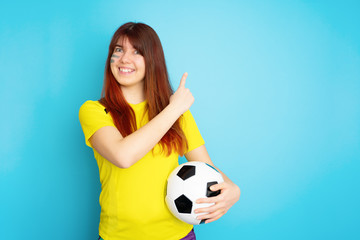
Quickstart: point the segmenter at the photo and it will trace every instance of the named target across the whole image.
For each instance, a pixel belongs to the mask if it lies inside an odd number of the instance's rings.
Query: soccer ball
[[[174,216],[183,221],[193,225],[196,225],[204,223],[206,219],[202,220],[195,219],[198,215],[207,213],[194,214],[194,210],[200,208],[211,206],[214,203],[205,203],[197,204],[196,200],[200,198],[212,197],[220,194],[220,190],[216,191],[211,191],[210,186],[220,183],[224,181],[220,173],[213,167],[203,162],[198,162],[192,161],[180,165],[176,168],[173,171],[169,176],[167,182],[167,194],[165,199],[168,207]]]

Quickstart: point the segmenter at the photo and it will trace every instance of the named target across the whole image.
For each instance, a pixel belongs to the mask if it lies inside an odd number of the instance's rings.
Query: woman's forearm
[[[178,111],[177,111],[170,105],[169,105],[154,118],[142,127],[131,134],[122,139],[118,141],[117,154],[119,156],[118,160],[124,168],[129,167],[145,156],[148,152],[152,150],[155,146],[167,132],[181,115]]]

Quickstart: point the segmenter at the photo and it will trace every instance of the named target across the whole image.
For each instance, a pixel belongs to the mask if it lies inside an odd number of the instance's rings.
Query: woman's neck
[[[124,97],[128,103],[135,104],[141,103],[142,102],[146,100],[145,96],[145,92],[143,87],[141,88],[134,88],[122,87],[122,90]]]

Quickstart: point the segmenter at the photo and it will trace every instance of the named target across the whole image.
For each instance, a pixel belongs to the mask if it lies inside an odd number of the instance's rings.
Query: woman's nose
[[[121,57],[120,60],[122,63],[128,63],[130,60],[130,56],[128,52],[124,52]]]

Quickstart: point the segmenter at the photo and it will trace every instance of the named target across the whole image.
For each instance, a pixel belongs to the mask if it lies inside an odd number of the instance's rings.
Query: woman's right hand
[[[173,107],[176,111],[179,111],[180,115],[181,115],[187,111],[191,106],[194,102],[194,98],[192,94],[189,89],[185,87],[186,79],[189,73],[185,72],[182,77],[180,81],[180,84],[178,88],[170,98],[170,102],[169,105]]]

